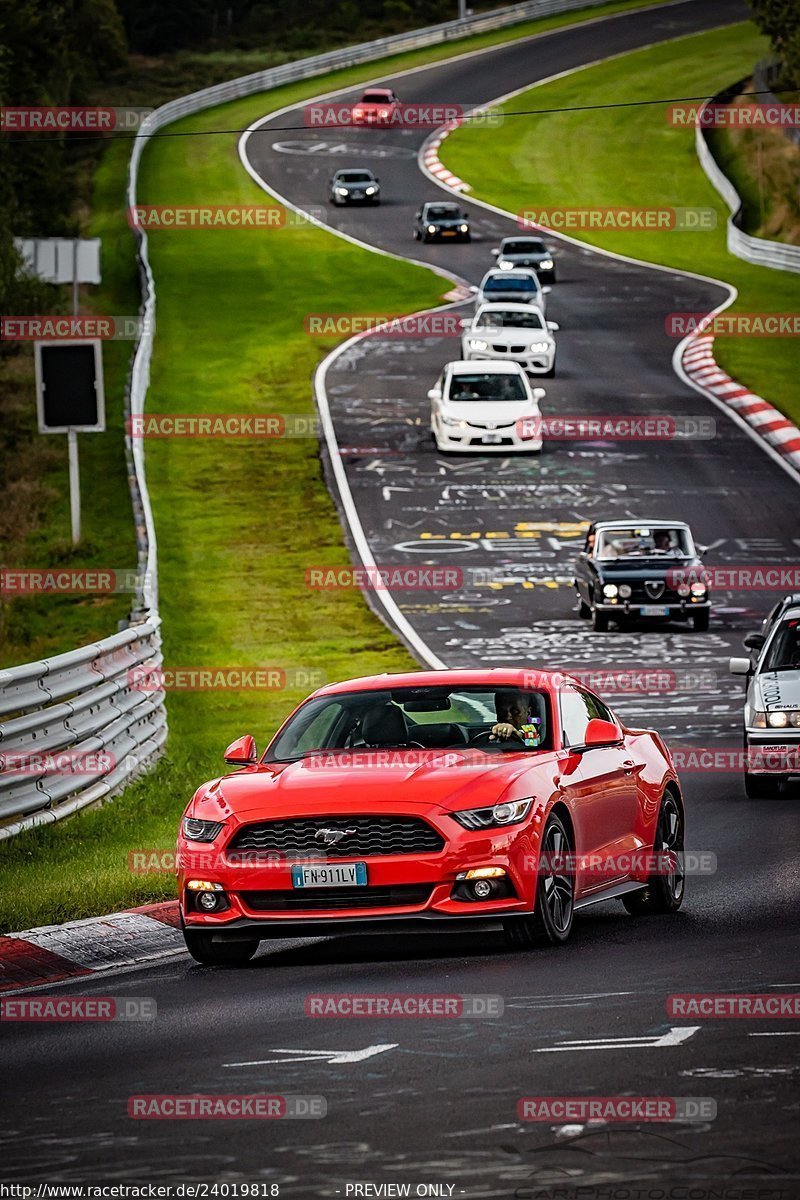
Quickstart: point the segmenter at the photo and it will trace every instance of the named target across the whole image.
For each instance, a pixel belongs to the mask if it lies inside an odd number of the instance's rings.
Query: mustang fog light
[[[472,888],[473,893],[477,899],[482,900],[487,899],[491,896],[494,889],[493,883],[487,879],[479,879],[473,883]]]
[[[618,590],[619,596],[623,599],[627,599],[631,597],[632,591],[630,585],[626,584],[620,584]]]
[[[785,728],[788,724],[788,713],[781,711],[769,712],[767,719],[769,726],[773,728]]]
[[[605,584],[603,587],[603,595],[609,599],[618,597],[618,587],[614,584]]]
[[[470,880],[478,879],[497,878],[505,876],[506,872],[504,868],[493,866],[488,867],[474,868],[458,874],[456,878],[462,878]]]
[[[198,906],[205,911],[212,911],[217,908],[218,900],[218,895],[214,892],[203,892],[198,897]]]

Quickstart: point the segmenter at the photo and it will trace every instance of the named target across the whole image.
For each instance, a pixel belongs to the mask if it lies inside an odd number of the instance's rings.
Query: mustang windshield
[[[694,557],[695,551],[691,536],[686,528],[652,527],[621,527],[602,530],[598,534],[594,557],[603,560],[653,558],[679,558]]]
[[[783,624],[773,640],[762,671],[800,670],[800,619],[791,619]]]
[[[487,401],[505,401],[517,402],[527,400],[527,394],[521,376],[515,374],[487,373],[477,373],[453,375],[450,386],[449,399],[454,402]]]
[[[291,762],[319,753],[357,752],[381,749],[424,750],[449,748],[463,750],[473,747],[490,752],[534,752],[551,748],[549,702],[546,693],[512,688],[489,690],[485,686],[465,687],[428,686],[341,693],[312,698],[298,710],[268,748],[264,759],[269,762]],[[504,740],[492,739],[491,730],[499,721],[512,725],[517,732]]]

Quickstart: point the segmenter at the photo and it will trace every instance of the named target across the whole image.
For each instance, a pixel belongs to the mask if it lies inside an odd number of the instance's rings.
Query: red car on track
[[[230,745],[225,760],[240,769],[200,786],[183,815],[178,844],[180,906],[187,948],[200,963],[247,962],[263,938],[392,929],[451,929],[501,923],[512,945],[566,942],[577,908],[617,897],[632,914],[676,911],[683,899],[684,812],[680,784],[668,751],[657,732],[625,728],[598,697],[567,676],[521,668],[380,675],[324,686],[302,703],[279,729],[259,759],[251,734]]]
[[[354,125],[391,125],[400,107],[400,101],[394,92],[387,88],[370,88],[365,91],[360,99],[352,107],[351,120]]]

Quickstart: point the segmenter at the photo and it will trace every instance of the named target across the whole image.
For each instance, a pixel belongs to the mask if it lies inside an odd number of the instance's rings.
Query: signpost
[[[105,428],[105,409],[101,343],[99,339],[72,339],[59,341],[38,341],[34,343],[38,428],[41,433],[67,433],[72,544],[76,545],[80,542],[81,526],[78,432],[103,432]],[[73,315],[78,316],[79,283],[100,283],[100,239],[37,238],[33,239],[14,239],[25,266],[43,280],[50,283],[72,283]]]

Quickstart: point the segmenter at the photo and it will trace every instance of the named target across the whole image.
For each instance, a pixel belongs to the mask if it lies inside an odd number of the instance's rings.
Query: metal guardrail
[[[743,218],[741,198],[732,183],[718,165],[707,142],[705,129],[703,125],[703,113],[710,104],[727,104],[741,89],[745,81],[741,80],[710,99],[698,112],[695,130],[696,151],[701,165],[709,180],[725,201],[731,211],[727,226],[727,248],[731,254],[752,264],[792,272],[800,272],[800,247],[755,237],[745,232],[741,227]]]
[[[0,831],[0,841],[31,827],[54,821],[116,793],[157,757],[168,733],[163,691],[151,693],[131,688],[128,671],[141,663],[153,668],[161,664],[158,608],[156,535],[146,482],[143,439],[126,436],[125,446],[137,535],[139,585],[131,618],[132,626],[123,632],[84,648],[0,672]],[[138,172],[145,147],[154,132],[185,116],[288,83],[490,30],[500,29],[552,14],[599,6],[607,0],[528,0],[498,10],[332,51],[244,76],[171,101],[148,114],[134,141],[129,167],[127,201],[130,210],[136,206]],[[127,417],[143,415],[148,388],[155,330],[156,296],[145,230],[134,225],[142,283],[142,333],[136,346],[125,399]],[[95,774],[63,772],[63,756],[80,762],[92,757]]]
[[[137,687],[130,673],[133,668],[157,669],[162,663],[159,622],[156,618],[90,645],[47,659],[0,671],[0,841],[26,829],[51,822],[113,795],[157,758],[167,733],[163,690],[147,691]]]

